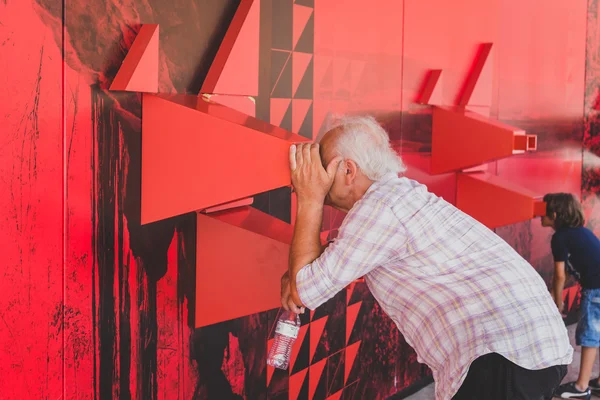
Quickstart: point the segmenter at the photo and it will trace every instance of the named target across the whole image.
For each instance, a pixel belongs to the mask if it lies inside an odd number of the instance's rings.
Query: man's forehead
[[[320,154],[323,161],[327,161],[331,158],[330,156],[331,150],[333,146],[332,145],[340,134],[341,130],[339,127],[331,130],[326,133],[323,137],[320,142]]]

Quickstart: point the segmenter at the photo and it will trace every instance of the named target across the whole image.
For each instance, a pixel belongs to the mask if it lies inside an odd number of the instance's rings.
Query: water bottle
[[[269,352],[267,360],[267,364],[273,367],[285,370],[289,367],[292,347],[298,335],[301,323],[299,315],[296,314],[290,311],[283,311],[277,323],[275,331],[274,342]]]

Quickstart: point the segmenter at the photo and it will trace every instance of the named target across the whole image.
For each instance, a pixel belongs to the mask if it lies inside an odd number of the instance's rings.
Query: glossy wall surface
[[[266,369],[266,355],[278,309],[194,329],[197,252],[210,251],[197,242],[196,212],[142,226],[141,222],[141,95],[108,90],[142,23],[156,23],[160,25],[159,92],[199,94],[240,1],[179,0],[119,1],[0,0],[0,69],[1,73],[0,126],[0,245],[4,254],[0,292],[0,399],[361,399],[384,398],[419,385],[430,375],[359,280],[310,315],[305,314],[291,372]],[[598,111],[600,71],[598,0],[526,0],[458,1],[430,0],[258,0],[257,64],[254,82],[231,80],[221,101],[307,138],[318,138],[332,115],[364,111],[379,116],[409,167],[407,175],[428,185],[431,190],[455,202],[456,174],[430,175],[431,107],[415,104],[425,77],[430,69],[443,71],[432,95],[432,104],[453,105],[468,78],[479,43],[494,43],[467,108],[538,135],[538,151],[494,162],[480,167],[541,194],[550,191],[569,191],[583,196],[590,227],[600,234]],[[548,282],[551,272],[550,233],[533,220],[497,229],[498,233],[525,256]],[[254,196],[254,207],[286,222],[292,222],[294,204],[288,187]],[[323,229],[333,238],[344,216],[327,209]],[[570,312],[578,304],[575,286],[565,291]]]

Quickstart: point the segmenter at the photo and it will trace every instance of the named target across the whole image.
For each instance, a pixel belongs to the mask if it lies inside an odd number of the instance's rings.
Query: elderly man
[[[539,274],[504,241],[480,223],[428,191],[424,185],[397,175],[405,169],[400,159],[390,146],[387,134],[374,119],[366,117],[344,118],[323,137],[320,144],[302,144],[290,147],[290,163],[293,187],[297,195],[297,215],[289,262],[289,270],[282,279],[282,303],[284,308],[297,312],[316,308],[356,279],[363,276],[372,294],[415,350],[419,360],[431,368],[436,384],[436,399],[549,399],[566,373],[566,367],[572,360],[572,349],[560,314]],[[325,249],[321,247],[319,237],[324,203],[347,213],[336,240]]]

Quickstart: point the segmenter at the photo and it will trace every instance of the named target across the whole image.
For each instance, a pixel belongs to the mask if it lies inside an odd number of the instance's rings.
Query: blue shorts
[[[585,347],[600,347],[600,289],[582,289],[581,295],[580,318],[576,330],[576,344]]]

